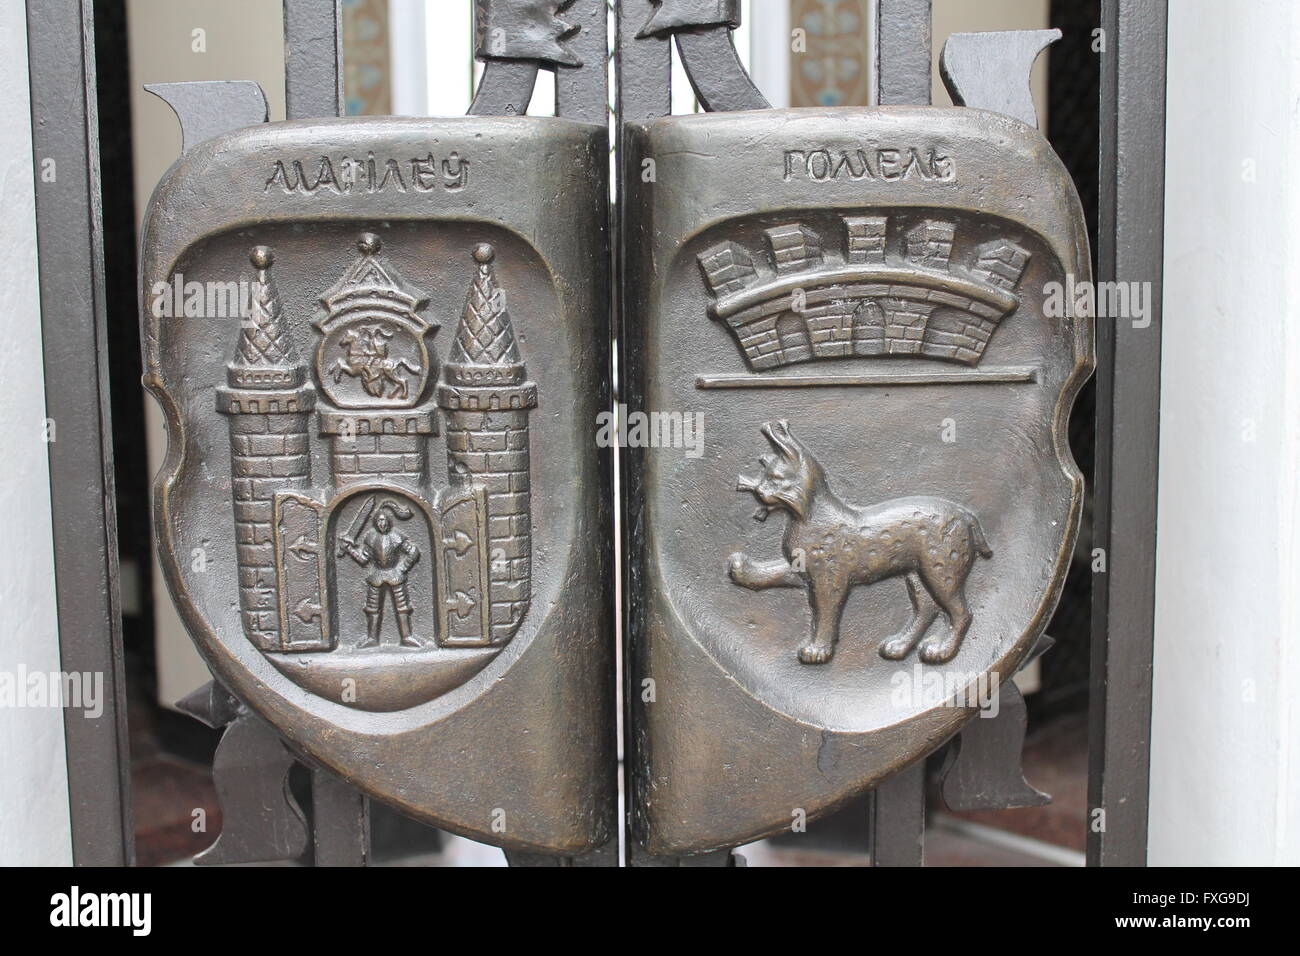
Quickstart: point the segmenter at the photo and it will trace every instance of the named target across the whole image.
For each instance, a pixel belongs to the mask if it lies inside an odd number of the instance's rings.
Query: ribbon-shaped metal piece
[[[583,66],[582,61],[562,42],[579,29],[559,18],[558,12],[571,4],[573,0],[476,0],[477,58],[483,60],[527,60],[572,67]]]
[[[755,86],[741,62],[735,48],[732,32],[741,25],[740,0],[652,0],[658,5],[636,38],[649,42],[654,38],[675,38],[683,67],[699,102],[708,111],[724,111],[769,108],[770,104]]]
[[[724,26],[733,29],[739,28],[741,21],[740,0],[661,0],[660,4],[637,36],[642,38],[661,33],[690,28]]]

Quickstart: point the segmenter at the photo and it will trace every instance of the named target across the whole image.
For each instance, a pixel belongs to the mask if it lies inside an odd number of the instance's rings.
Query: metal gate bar
[[[92,2],[52,3],[28,0],[26,14],[36,192],[35,199],[47,415],[56,429],[48,447],[61,671],[104,675],[103,713],[94,719],[79,709],[63,708],[73,855],[75,865],[131,865],[134,855],[118,579],[118,561],[105,306]]]
[[[1094,575],[1090,691],[1088,864],[1111,866],[1146,864],[1158,461],[1163,235],[1167,7],[1161,0],[1103,0],[1102,38],[1098,281],[1150,281],[1153,292],[1149,327],[1136,328],[1130,320],[1097,316],[1097,409],[1094,544],[1105,556],[1106,572]]]
[[[932,75],[931,24],[931,0],[877,0],[876,67],[876,100],[879,105],[929,105],[931,101]]]
[[[285,62],[285,87],[286,119],[306,119],[342,115],[344,102],[342,84],[342,33],[340,0],[314,1],[286,0],[283,7]]]
[[[619,0],[615,5],[616,170],[618,199],[614,207],[615,238],[613,283],[615,316],[612,326],[617,343],[613,401],[626,408],[640,408],[641,396],[635,380],[629,378],[628,341],[637,331],[629,328],[630,309],[626,291],[627,227],[623,197],[626,193],[625,123],[649,121],[671,113],[671,39],[668,35],[637,37],[655,8],[650,0]],[[621,550],[619,568],[621,592],[622,669],[623,799],[626,808],[632,805],[639,782],[633,768],[636,757],[633,736],[634,648],[631,636],[636,627],[635,589],[642,578],[637,553],[629,547],[630,531],[638,522],[630,503],[640,498],[637,470],[626,463],[637,459],[638,449],[624,448],[618,450],[622,472],[621,498],[617,504],[621,521]],[[622,821],[625,866],[656,865],[639,847],[632,826],[632,812],[625,812]]]
[[[285,0],[283,7],[284,33],[286,120],[338,117],[344,114],[341,0]],[[311,767],[312,802],[311,823],[316,866],[366,866],[370,856],[369,798],[325,768]]]
[[[876,87],[879,105],[931,105],[931,0],[878,0],[876,23]],[[868,839],[873,867],[923,866],[924,853],[926,760],[922,760],[883,782],[869,797]]]

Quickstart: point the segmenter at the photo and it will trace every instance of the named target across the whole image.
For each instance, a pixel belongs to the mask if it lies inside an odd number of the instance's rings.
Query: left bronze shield
[[[607,157],[603,130],[559,119],[474,118],[446,120],[334,120],[267,125],[219,137],[186,154],[166,175],[151,202],[143,233],[142,272],[146,383],[167,415],[170,448],[155,486],[155,542],[174,600],[211,670],[302,753],[405,812],[441,827],[505,847],[575,854],[602,845],[613,831],[614,773],[610,482],[607,456],[591,440],[598,413],[608,406],[606,231]]]

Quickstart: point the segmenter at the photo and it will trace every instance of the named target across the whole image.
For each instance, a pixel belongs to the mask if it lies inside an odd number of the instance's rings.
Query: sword
[[[362,532],[374,509],[378,495],[376,494],[369,497],[363,507],[359,510],[350,530],[342,539],[344,544],[339,547],[338,553],[340,557],[345,556],[348,552],[349,547],[355,547],[357,538]]]

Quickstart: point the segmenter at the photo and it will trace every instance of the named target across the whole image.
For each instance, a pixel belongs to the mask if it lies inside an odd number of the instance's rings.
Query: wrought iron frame
[[[30,0],[26,4],[31,96],[33,161],[39,171],[44,158],[55,161],[56,179],[49,183],[36,176],[36,218],[47,416],[55,421],[58,439],[48,445],[61,670],[103,674],[106,692],[102,716],[94,718],[69,708],[64,713],[73,858],[77,865],[130,865],[133,861],[132,814],[120,613],[104,283],[92,0],[57,5]]]
[[[50,4],[27,0],[34,162],[54,156],[65,176],[57,185],[37,183],[36,207],[48,415],[57,421],[61,440],[49,445],[60,648],[64,670],[102,671],[111,692],[97,721],[65,712],[74,861],[90,865],[130,865],[133,850],[113,495],[96,122],[92,2]],[[1099,280],[1142,279],[1157,289],[1150,328],[1099,324],[1095,546],[1107,555],[1107,573],[1097,575],[1094,590],[1089,803],[1094,808],[1087,861],[1094,866],[1145,863],[1157,481],[1162,243],[1166,5],[1159,0],[1103,0]],[[285,0],[286,94],[290,119],[337,114],[341,98],[338,4]],[[636,36],[653,11],[651,0],[617,2],[615,68],[618,93],[616,146],[622,147],[621,125],[670,113],[671,36]],[[929,0],[878,0],[877,86],[882,103],[928,103],[930,84]],[[871,795],[869,822],[875,865],[918,865],[923,861],[924,771],[920,763],[897,775]],[[368,857],[368,804],[358,792],[314,770],[316,855],[319,864],[362,865]],[[702,103],[728,108],[764,105],[756,88],[710,66],[732,48],[729,27],[678,33],[677,43]],[[536,61],[490,59],[472,113],[526,109],[538,67]],[[605,73],[556,66],[559,112],[587,122],[604,123],[607,97]],[[604,3],[584,6],[581,55],[605,57]],[[648,860],[628,842],[628,863],[636,865],[725,865],[736,862],[729,851],[696,859]],[[614,267],[617,280],[624,243],[618,242]],[[614,863],[607,853],[595,865]]]
[[[1103,0],[1100,125],[1099,281],[1150,281],[1153,291],[1151,325],[1140,330],[1124,322],[1098,322],[1096,474],[1094,480],[1094,546],[1106,554],[1106,572],[1094,576],[1090,702],[1088,864],[1129,867],[1146,864],[1152,662],[1154,619],[1162,298],[1167,6],[1162,0]]]

